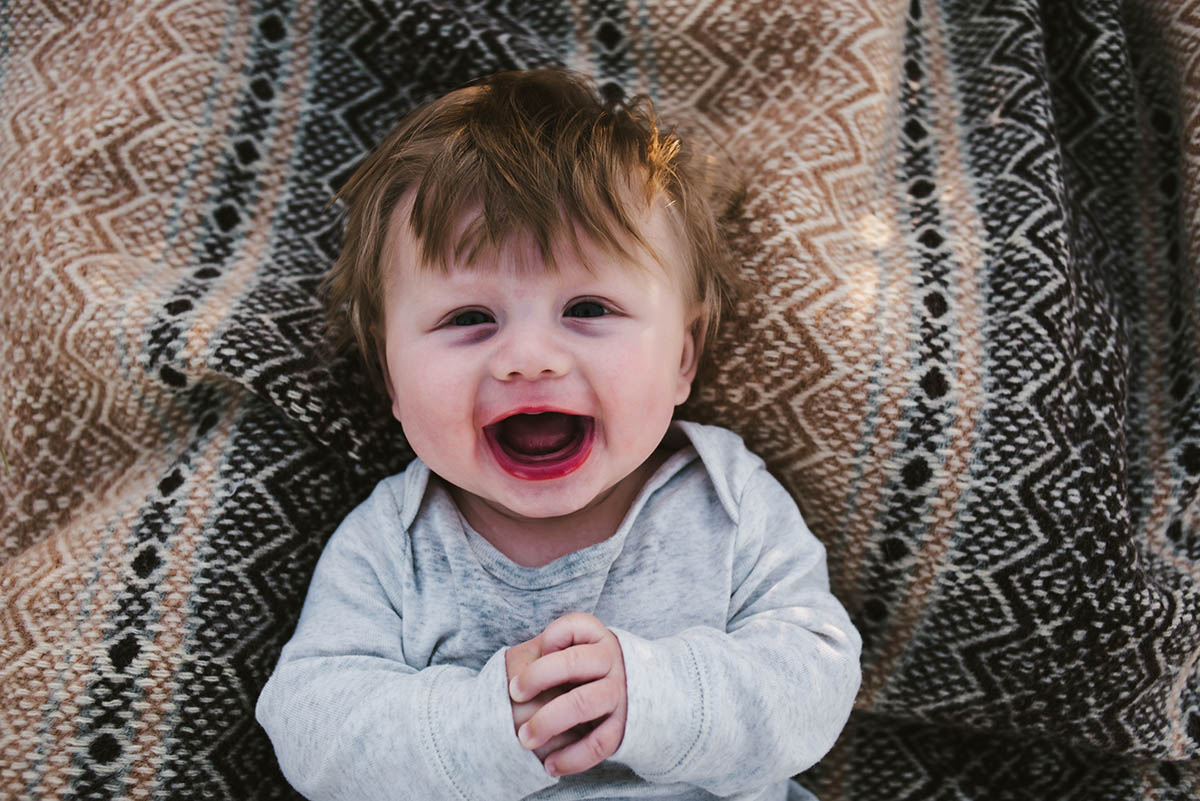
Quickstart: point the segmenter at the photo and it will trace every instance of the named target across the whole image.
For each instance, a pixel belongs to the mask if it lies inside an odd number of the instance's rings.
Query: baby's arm
[[[258,702],[257,717],[272,740],[282,771],[292,785],[310,799],[436,798],[441,799],[519,799],[553,783],[537,759],[516,740],[507,689],[504,648],[491,657],[480,671],[450,665],[414,669],[405,662],[397,575],[404,571],[405,534],[359,509],[337,531],[319,560],[296,631]]]
[[[726,631],[698,626],[661,639],[649,640],[618,629],[628,688],[628,713],[623,741],[612,759],[625,764],[651,782],[696,784],[720,796],[780,781],[811,766],[832,747],[850,712],[860,680],[861,640],[841,605],[829,591],[824,548],[807,529],[787,492],[764,470],[756,471],[742,494],[733,588]],[[685,605],[693,588],[663,586],[660,593]]]

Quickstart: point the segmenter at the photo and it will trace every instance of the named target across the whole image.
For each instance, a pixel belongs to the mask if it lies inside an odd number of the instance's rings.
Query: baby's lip
[[[524,414],[558,413],[578,417],[590,417],[590,415],[555,406],[541,405],[534,406],[522,406],[500,413],[483,426],[485,429],[498,424],[504,420],[515,415]]]

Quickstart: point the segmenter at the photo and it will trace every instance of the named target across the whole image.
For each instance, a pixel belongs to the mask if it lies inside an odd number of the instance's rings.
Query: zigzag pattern
[[[1196,272],[1200,2],[912,1],[886,12],[867,0],[523,3],[497,0],[325,3],[260,0],[245,6],[174,0],[68,13],[52,2],[16,0],[0,24],[0,229],[7,247],[0,279],[0,387],[13,406],[0,431],[7,471],[0,497],[0,795],[16,798],[294,798],[252,716],[254,700],[292,628],[323,540],[378,479],[403,467],[412,454],[353,360],[321,361],[316,284],[339,249],[341,210],[327,201],[372,146],[411,107],[486,71],[561,62],[591,73],[605,92],[646,92],[685,133],[723,148],[747,180],[747,199],[730,235],[750,286],[722,331],[688,416],[737,429],[797,495],[812,529],[828,544],[831,579],[866,638],[864,692],[843,739],[803,780],[823,798],[1179,799],[1196,797],[1200,715],[1196,671],[1200,458],[1200,300]]]

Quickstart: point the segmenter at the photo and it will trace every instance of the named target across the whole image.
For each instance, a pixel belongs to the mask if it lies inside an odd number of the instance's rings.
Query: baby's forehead
[[[399,201],[390,219],[384,253],[385,275],[468,273],[476,278],[490,274],[512,274],[529,277],[585,272],[597,277],[611,270],[658,271],[682,283],[688,272],[682,229],[666,201],[653,203],[636,216],[638,237],[630,236],[610,225],[605,231],[591,232],[579,221],[566,216],[554,234],[542,242],[535,223],[511,222],[502,239],[495,241],[488,237],[486,216],[479,204],[470,204],[449,229],[443,242],[428,242],[413,225],[411,191]]]

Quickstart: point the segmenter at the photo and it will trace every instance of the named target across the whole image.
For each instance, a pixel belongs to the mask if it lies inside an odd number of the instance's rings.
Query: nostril
[[[507,380],[522,378],[533,380],[562,376],[569,372],[571,365],[571,357],[567,352],[551,343],[542,341],[513,343],[514,347],[502,348],[495,355],[493,363],[493,373],[498,379]]]

